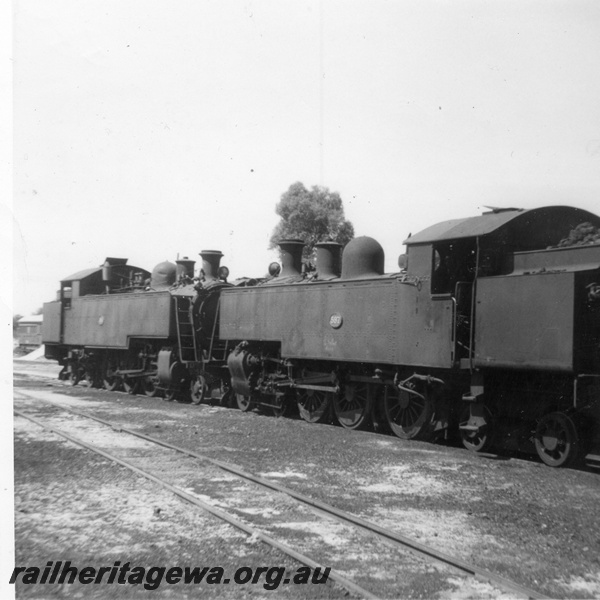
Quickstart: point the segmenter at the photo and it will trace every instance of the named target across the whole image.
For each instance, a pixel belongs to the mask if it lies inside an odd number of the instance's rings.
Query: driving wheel
[[[330,416],[331,406],[331,398],[333,394],[325,391],[308,389],[297,389],[297,403],[300,416],[306,421],[310,423],[319,423],[328,421]]]
[[[344,428],[351,429],[357,429],[366,427],[369,423],[371,418],[371,412],[373,401],[373,385],[363,382],[352,382],[345,385],[342,394],[336,396],[333,403],[335,415],[338,421]]]
[[[431,439],[433,414],[433,402],[428,391],[423,394],[398,388],[392,385],[386,385],[384,395],[384,404],[386,417],[391,431],[399,438],[406,439],[427,440]]]

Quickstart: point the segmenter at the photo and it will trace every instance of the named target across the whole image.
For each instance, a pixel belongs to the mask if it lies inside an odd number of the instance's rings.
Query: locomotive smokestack
[[[316,244],[317,254],[316,256],[318,279],[330,279],[339,277],[341,269],[341,255],[342,245],[336,242],[323,242]]]
[[[217,250],[204,250],[199,254],[202,258],[202,269],[204,272],[204,277],[206,282],[218,280],[218,272],[221,258],[225,255]]]
[[[177,269],[177,278],[178,280],[185,276],[189,277],[191,279],[194,275],[194,271],[195,261],[187,259],[189,257],[185,257],[182,259],[176,261]]]
[[[302,240],[294,239],[285,239],[278,242],[281,253],[282,268],[279,277],[283,278],[288,277],[301,276],[302,260],[302,252],[304,247],[304,243]]]
[[[112,267],[109,261],[105,261],[103,265],[102,266],[102,278],[104,283],[108,285],[112,282]]]
[[[113,276],[112,267],[108,261],[105,261],[102,267],[102,277],[105,288],[106,293],[110,293],[111,287],[113,280]]]

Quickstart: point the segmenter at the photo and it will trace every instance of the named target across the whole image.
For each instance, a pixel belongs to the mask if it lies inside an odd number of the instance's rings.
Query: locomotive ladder
[[[217,333],[217,328],[219,320],[220,306],[220,302],[218,303],[214,319],[209,351],[209,355],[212,361],[225,364],[229,349],[227,341],[219,340]]]
[[[189,298],[180,296],[173,296],[175,303],[175,310],[177,333],[181,362],[192,362],[197,361],[197,351],[195,335],[190,313],[190,302]]]

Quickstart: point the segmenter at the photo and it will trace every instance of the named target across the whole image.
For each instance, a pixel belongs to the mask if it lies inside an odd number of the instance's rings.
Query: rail
[[[122,432],[200,460],[259,485],[284,494],[304,504],[324,512],[341,522],[350,524],[402,547],[417,555],[423,556],[452,567],[465,574],[490,583],[510,593],[524,598],[539,599],[548,597],[502,576],[437,550],[392,530],[386,529],[359,517],[301,493],[266,479],[245,471],[239,467],[169,443],[160,439],[117,425],[99,417],[80,411],[71,409],[46,399],[38,400],[70,413],[99,422],[118,432]],[[33,420],[32,418],[15,410],[15,413]],[[64,437],[68,435],[54,431]],[[347,586],[337,581],[351,592]],[[116,458],[116,463],[122,460]],[[156,477],[149,475],[151,479]],[[212,506],[209,512],[213,511]]]

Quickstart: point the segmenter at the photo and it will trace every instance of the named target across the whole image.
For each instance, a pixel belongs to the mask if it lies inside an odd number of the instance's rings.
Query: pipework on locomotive
[[[549,466],[567,466],[597,452],[600,440],[600,216],[572,207],[553,206],[534,209],[494,209],[476,217],[442,222],[405,239],[406,250],[395,273],[384,273],[384,251],[380,244],[371,237],[357,237],[344,248],[330,241],[317,244],[315,270],[302,265],[302,240],[280,240],[281,266],[271,265],[267,276],[230,281],[219,250],[201,251],[202,267],[194,277],[195,262],[186,259],[158,264],[151,273],[128,265],[125,259],[107,258],[104,265],[63,279],[57,300],[44,305],[43,339],[47,355],[64,366],[59,377],[113,390],[122,385],[127,391],[199,403],[207,399],[247,410],[256,406],[280,416],[294,409],[310,423],[335,421],[349,429],[370,427],[402,438],[433,441],[458,437],[467,449],[481,452],[492,448],[535,453]]]

